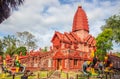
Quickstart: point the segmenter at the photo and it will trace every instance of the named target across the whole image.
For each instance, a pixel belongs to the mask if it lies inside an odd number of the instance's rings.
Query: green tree
[[[106,24],[102,26],[102,30],[104,31],[106,29],[112,29],[113,35],[113,40],[115,40],[115,42],[120,44],[120,15],[114,15],[110,17],[106,20]]]
[[[6,50],[6,54],[10,54],[8,55],[13,56],[14,55],[17,48],[15,45],[11,45],[13,46],[7,48]]]
[[[3,55],[4,54],[3,49],[3,43],[1,39],[0,42],[0,55]]]
[[[29,32],[25,31],[23,32],[17,32],[17,36],[19,41],[18,40],[19,44],[18,46],[25,46],[29,52],[30,48],[32,50],[36,48],[37,46],[35,36]]]
[[[7,35],[9,36],[4,36],[3,42],[6,52],[4,53],[9,54],[12,56],[13,55],[15,50],[16,50],[17,46],[16,48],[16,42],[17,40],[14,35]]]
[[[112,40],[113,36],[112,29],[105,29],[104,31],[97,36],[96,40],[97,44],[96,43],[97,49],[96,53],[100,60],[104,60],[104,57],[108,51],[112,49],[113,43],[112,45]]]
[[[18,6],[22,4],[24,0],[0,0],[0,23],[1,23],[10,16],[10,13],[12,9],[16,9],[17,7]]]
[[[43,50],[42,48],[42,52],[47,52],[48,51],[48,47],[46,45]]]
[[[22,51],[22,55],[26,55],[27,50],[26,47],[18,47],[15,51],[16,55],[17,53],[19,56]]]

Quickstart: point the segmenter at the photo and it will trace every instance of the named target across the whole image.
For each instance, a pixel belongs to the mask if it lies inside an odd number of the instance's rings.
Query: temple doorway
[[[58,59],[57,62],[57,70],[59,70],[61,68],[62,64],[62,60],[60,59]]]

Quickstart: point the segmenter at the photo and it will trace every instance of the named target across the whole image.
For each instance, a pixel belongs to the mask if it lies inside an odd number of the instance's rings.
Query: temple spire
[[[73,24],[72,31],[74,32],[80,30],[84,30],[88,32],[89,32],[88,21],[85,11],[83,10],[81,5],[79,6],[78,7],[78,8],[74,16]]]

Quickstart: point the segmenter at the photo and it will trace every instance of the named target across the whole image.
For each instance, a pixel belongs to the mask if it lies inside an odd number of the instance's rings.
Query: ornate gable
[[[55,33],[51,41],[52,43],[53,41],[56,37],[60,40],[64,39],[63,38],[63,34],[59,32],[55,31]]]

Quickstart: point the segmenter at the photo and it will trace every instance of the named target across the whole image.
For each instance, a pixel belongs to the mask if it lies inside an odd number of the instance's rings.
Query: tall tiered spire
[[[75,14],[73,22],[72,32],[73,32],[80,30],[84,30],[89,32],[88,21],[85,11],[82,9],[82,6],[78,6],[78,8]]]

